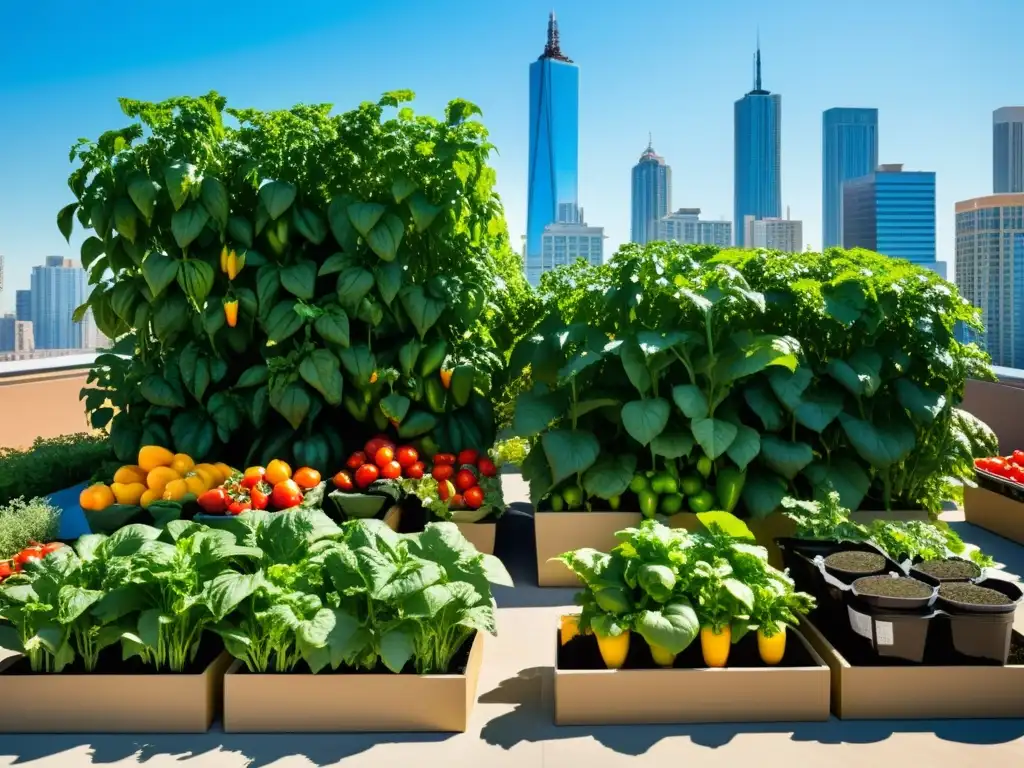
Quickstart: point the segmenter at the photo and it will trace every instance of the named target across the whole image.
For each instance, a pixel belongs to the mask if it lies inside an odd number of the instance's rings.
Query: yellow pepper
[[[222,273],[228,273],[228,264],[229,252],[226,244],[222,249],[220,256],[220,268]]]
[[[238,316],[238,300],[228,300],[223,303],[225,318],[229,327],[236,327]]]
[[[227,272],[229,279],[233,281],[242,270],[243,269],[245,260],[244,253],[240,256],[232,249],[229,253],[227,261]]]

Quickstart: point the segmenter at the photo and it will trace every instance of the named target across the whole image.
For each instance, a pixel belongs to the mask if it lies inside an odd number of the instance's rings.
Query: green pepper
[[[398,431],[399,437],[406,438],[418,437],[431,431],[437,425],[437,420],[434,415],[423,411],[411,411],[407,415],[399,427]]]
[[[651,489],[660,494],[674,494],[678,492],[678,484],[675,478],[666,472],[655,475],[651,482]]]
[[[617,495],[613,495],[607,500],[609,505],[610,509],[614,511],[619,509],[621,504],[621,496]]]
[[[445,411],[447,394],[441,381],[438,376],[431,376],[426,380],[425,387],[425,394],[427,403],[431,410],[436,413],[442,413]]]
[[[687,475],[682,478],[679,484],[682,493],[688,496],[693,496],[700,492],[703,488],[704,484],[702,479],[695,475]]]
[[[639,492],[638,497],[640,510],[643,516],[648,519],[653,519],[658,508],[659,499],[657,494],[651,490],[647,489]]]
[[[696,513],[706,512],[712,509],[715,503],[715,498],[708,490],[701,490],[698,494],[688,497],[688,502],[691,509]]]
[[[717,472],[716,483],[716,492],[720,509],[729,512],[734,510],[740,498],[745,482],[745,473],[734,467],[727,467]]]
[[[423,346],[418,338],[413,337],[399,349],[399,360],[401,369],[404,375],[408,377],[412,375],[415,369],[415,365]]]
[[[561,495],[554,493],[549,498],[551,509],[556,512],[561,512],[564,508],[564,501]]]
[[[713,465],[711,459],[706,456],[702,456],[697,463],[697,471],[702,477],[706,478],[710,475]]]
[[[358,401],[347,394],[343,399],[343,403],[345,407],[355,420],[359,422],[365,422],[368,416],[369,409],[367,403]]]
[[[583,501],[583,490],[577,486],[568,486],[563,490],[562,495],[568,509],[573,510],[579,509],[582,505]]]
[[[447,349],[447,343],[443,340],[439,340],[423,350],[419,356],[420,364],[420,374],[425,377],[437,371],[440,367],[445,357]]]
[[[683,509],[684,501],[683,496],[677,493],[669,493],[661,498],[660,503],[660,511],[666,515],[671,515],[679,512]]]
[[[636,473],[630,482],[629,489],[635,493],[639,493],[649,488],[649,484],[647,478],[641,473]]]
[[[473,386],[475,375],[473,366],[466,364],[460,364],[455,367],[452,374],[450,388],[450,392],[456,405],[460,407],[466,405],[473,390]]]

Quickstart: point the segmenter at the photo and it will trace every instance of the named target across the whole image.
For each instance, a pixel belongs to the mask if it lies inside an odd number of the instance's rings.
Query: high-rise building
[[[16,318],[14,314],[7,313],[0,318],[0,352],[7,352],[14,351],[15,339],[15,328]]]
[[[822,193],[822,204],[823,248],[842,245],[842,186],[845,181],[862,177],[872,172],[878,165],[878,110],[874,108],[833,108],[823,112]]]
[[[1003,107],[993,111],[993,194],[999,194],[1024,192],[1024,107]]]
[[[962,297],[981,310],[985,331],[980,337],[972,333],[970,338],[988,350],[995,365],[1024,369],[1024,193],[988,195],[955,203],[955,280]]]
[[[4,287],[4,256],[0,253],[0,295],[2,295]]]
[[[746,216],[744,223],[744,239],[748,247],[775,250],[792,253],[798,253],[804,250],[802,221],[797,220],[777,218],[755,219],[751,216]]]
[[[658,221],[657,240],[690,244],[707,244],[727,248],[732,245],[732,221],[703,220],[699,218],[701,208],[682,208],[662,218]]]
[[[542,235],[542,255],[540,263],[541,274],[560,266],[571,264],[582,259],[593,265],[603,264],[603,242],[605,238],[603,227],[589,227],[584,220],[582,209],[575,209],[571,212],[566,211],[561,220],[547,225]]]
[[[18,321],[31,321],[31,290],[18,290],[16,293],[16,317]]]
[[[632,170],[632,214],[631,237],[632,242],[643,245],[658,238],[657,232],[659,220],[668,215],[671,208],[671,169],[662,157],[656,154],[650,139],[648,146]]]
[[[781,96],[762,89],[760,48],[759,44],[755,56],[754,88],[741,99],[735,102],[734,117],[734,223],[737,245],[743,246],[743,224],[745,216],[752,216],[756,219],[777,218],[781,216]]]
[[[83,325],[73,321],[73,313],[86,299],[87,273],[76,263],[58,256],[48,256],[43,266],[33,268],[31,279],[31,319],[36,349],[79,349],[83,347]]]
[[[557,22],[553,11],[549,17],[546,46],[540,57],[530,65],[529,148],[526,279],[533,285],[538,284],[541,272],[542,242],[545,227],[560,220],[562,205],[575,210],[578,204],[579,69],[561,50]]]
[[[937,262],[936,247],[935,172],[904,171],[902,164],[883,164],[870,174],[845,182],[843,188],[843,243],[846,248],[862,247],[893,257],[905,259],[933,270],[945,277],[945,262]]]

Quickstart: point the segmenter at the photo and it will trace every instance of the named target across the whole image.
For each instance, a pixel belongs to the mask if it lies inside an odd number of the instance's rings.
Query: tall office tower
[[[745,216],[752,216],[756,219],[777,218],[781,217],[781,95],[772,93],[762,88],[760,48],[758,44],[754,65],[754,88],[735,103],[734,116],[734,229],[738,246],[743,246]]]
[[[631,237],[632,242],[642,245],[657,239],[658,221],[669,214],[671,207],[671,169],[662,157],[656,154],[650,139],[648,146],[632,170],[632,214]]]
[[[699,218],[701,208],[682,208],[662,218],[658,223],[657,239],[684,244],[706,244],[727,248],[732,245],[732,221],[704,220]]]
[[[846,248],[862,247],[893,257],[902,258],[931,269],[945,278],[945,262],[937,262],[936,244],[935,172],[904,172],[902,164],[882,164],[871,174],[845,182],[843,188],[843,243]]]
[[[982,310],[985,333],[979,337],[972,333],[970,338],[988,350],[995,365],[1024,369],[1024,193],[991,195],[962,201],[955,203],[955,281],[963,298]]]
[[[31,290],[16,290],[16,317],[18,321],[31,321]]]
[[[755,219],[751,216],[747,216],[744,225],[744,239],[748,247],[775,250],[791,253],[798,253],[804,250],[802,221],[777,218]]]
[[[549,17],[546,46],[540,57],[529,66],[529,151],[526,274],[529,282],[536,286],[540,279],[544,230],[548,225],[566,219],[561,214],[564,206],[574,212],[578,204],[578,133],[579,111],[579,69],[561,50],[557,23],[553,11]]]
[[[603,242],[605,238],[603,227],[590,227],[584,220],[583,208],[573,208],[572,211],[562,210],[563,215],[559,220],[546,226],[542,235],[542,257],[540,263],[541,273],[582,259],[593,265],[603,264]]]
[[[993,194],[999,194],[1024,192],[1024,107],[1003,107],[993,111]]]
[[[73,313],[86,299],[87,273],[76,263],[58,256],[48,256],[43,266],[33,267],[31,279],[31,316],[36,349],[79,349],[83,347],[83,325],[73,321]]]
[[[822,153],[822,247],[842,246],[842,186],[845,181],[869,175],[878,165],[878,110],[874,108],[833,108],[823,112]]]

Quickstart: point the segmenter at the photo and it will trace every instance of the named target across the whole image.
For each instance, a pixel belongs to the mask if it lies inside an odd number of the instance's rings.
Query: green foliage
[[[81,433],[45,439],[39,437],[27,451],[0,447],[0,506],[20,497],[31,498],[38,496],[42,497],[57,490],[70,487],[88,479],[101,470],[103,464],[114,460],[111,445],[106,436]],[[94,420],[111,418],[113,411],[100,405],[94,415]]]
[[[118,457],[127,461],[143,443],[159,443],[198,457],[217,457],[240,464],[263,463],[273,455],[289,459],[297,441],[318,445],[310,463],[323,472],[334,470],[343,458],[342,434],[360,443],[367,435],[426,416],[425,384],[439,377],[438,366],[385,376],[399,365],[399,351],[411,337],[429,346],[445,341],[444,367],[469,369],[467,396],[446,407],[418,436],[428,435],[444,449],[489,448],[495,435],[491,392],[503,385],[504,357],[521,324],[530,322],[531,294],[511,257],[485,128],[470,117],[480,111],[466,101],[451,102],[445,120],[415,115],[409,107],[385,114],[413,96],[403,90],[335,116],[328,105],[300,105],[288,110],[229,109],[218,94],[153,103],[121,99],[122,110],[137,123],[74,145],[69,185],[77,201],[62,211],[57,221],[67,235],[75,219],[92,233],[82,250],[93,288],[87,303],[103,333],[116,340],[115,355],[101,356],[82,395],[96,425],[111,421],[111,442]],[[234,251],[244,266],[232,281],[222,266],[222,250]],[[239,302],[238,325],[229,328],[221,306],[226,300]],[[268,373],[256,388],[241,375],[260,366]],[[410,402],[402,415],[384,411],[397,396]]]
[[[0,560],[8,560],[31,543],[48,543],[55,540],[59,532],[61,511],[43,498],[33,498],[27,501],[19,497],[8,502],[0,507]]]

